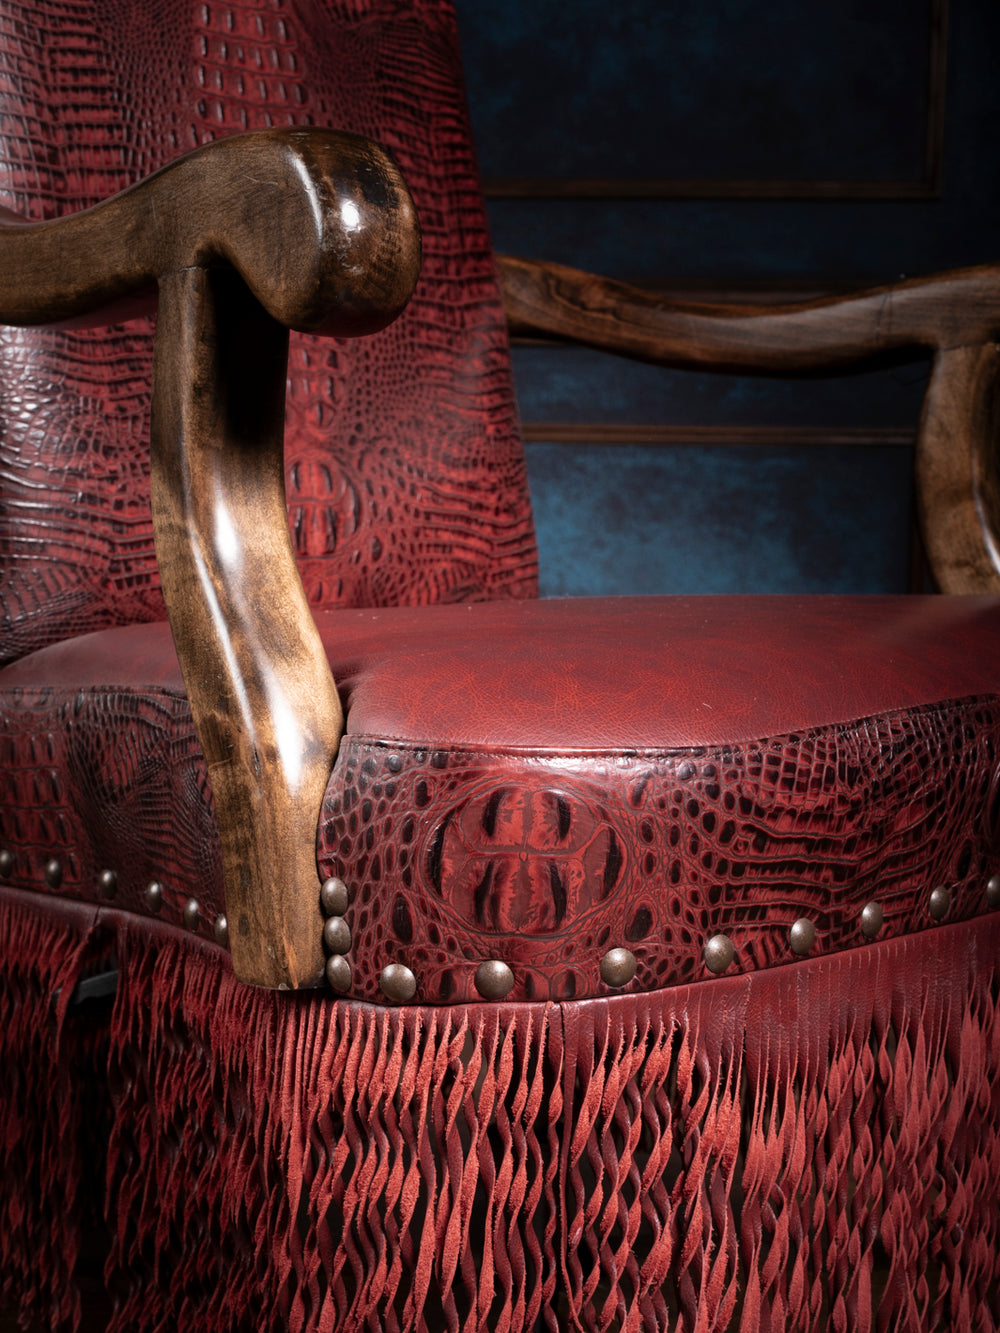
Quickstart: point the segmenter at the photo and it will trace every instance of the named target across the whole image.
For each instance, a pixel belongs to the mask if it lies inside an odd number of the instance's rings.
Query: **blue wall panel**
[[[739,592],[906,592],[910,583],[910,551],[905,543],[885,538],[910,531],[912,451],[901,447],[813,447],[795,450],[761,446],[667,447],[528,444],[527,455],[539,542],[543,596]]]
[[[709,3],[651,3],[647,0],[532,0],[531,4],[464,0],[461,10],[470,81],[477,91],[475,109],[484,177],[777,178],[916,178],[922,174],[928,77],[928,25],[932,0],[713,0]]]
[[[916,428],[927,372],[926,360],[847,376],[814,377],[792,381],[766,377],[743,377],[675,371],[609,356],[588,348],[514,346],[513,359],[521,417],[524,422],[653,423],[692,425],[747,425],[762,428],[795,426],[841,428]]]

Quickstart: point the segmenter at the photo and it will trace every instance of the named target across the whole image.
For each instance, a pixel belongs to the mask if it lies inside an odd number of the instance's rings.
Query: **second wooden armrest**
[[[671,301],[627,285],[557,265],[502,256],[498,258],[511,333],[557,338],[665,366],[742,374],[799,375],[853,367],[913,350],[933,351],[933,364],[917,434],[916,465],[917,501],[924,543],[936,581],[944,593],[1000,592],[1000,357],[996,341],[1000,326],[1000,265],[983,265],[905,281],[853,294],[779,305],[717,305]]]
[[[852,294],[778,305],[730,305],[673,301],[637,288],[559,265],[502,256],[498,258],[508,322],[512,335],[547,335],[663,365],[738,373],[796,374],[857,364],[908,348],[947,349],[988,342],[1000,329],[1000,265],[986,265],[905,281]]]

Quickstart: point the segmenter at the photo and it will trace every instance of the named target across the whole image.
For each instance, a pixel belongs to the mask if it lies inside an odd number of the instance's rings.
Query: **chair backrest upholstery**
[[[469,133],[451,0],[211,0],[169,6],[164,0],[8,0],[0,14],[0,202],[35,220],[90,206],[196,146],[228,134],[273,125],[323,124],[373,137],[396,155],[414,195],[423,228],[425,261],[417,294],[398,324],[372,338],[345,343],[292,337],[285,455],[290,519],[305,588],[315,606],[378,606],[532,595],[536,590],[536,551],[514,403],[504,322]],[[74,331],[0,329],[0,662],[77,633],[164,616],[149,514],[148,421],[151,324],[138,321],[117,328]]]

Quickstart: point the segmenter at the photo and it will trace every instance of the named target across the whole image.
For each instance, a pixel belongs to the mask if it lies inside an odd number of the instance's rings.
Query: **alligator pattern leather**
[[[880,938],[933,927],[928,897],[939,886],[949,890],[948,921],[987,911],[986,884],[1000,866],[1000,701],[982,698],[899,712],[756,742],[658,753],[440,750],[353,736],[346,739],[325,801],[319,839],[321,870],[344,879],[350,892],[352,994],[378,1002],[380,970],[400,962],[415,974],[419,1002],[463,1002],[478,999],[474,977],[480,962],[499,958],[515,976],[510,1000],[567,999],[613,993],[600,978],[600,958],[612,948],[627,948],[638,962],[630,990],[647,991],[709,977],[703,947],[714,934],[726,935],[736,950],[729,972],[754,971],[794,961],[789,932],[798,919],[812,921],[816,956],[864,945],[861,910],[874,900],[885,914]]]
[[[736,949],[731,971],[750,971],[790,962],[789,928],[803,916],[816,926],[816,955],[864,945],[859,913],[870,900],[883,907],[883,938],[932,927],[928,895],[939,885],[950,892],[949,921],[986,910],[985,884],[1000,867],[1000,702],[983,698],[905,711],[749,744],[681,749],[664,753],[432,748],[355,736],[346,738],[324,802],[318,851],[321,874],[342,876],[350,889],[352,996],[382,1003],[381,968],[400,961],[415,972],[420,1003],[476,1001],[475,968],[488,958],[505,960],[516,977],[511,999],[567,999],[611,993],[599,976],[600,958],[610,948],[627,947],[639,963],[630,990],[645,991],[707,977],[702,948],[713,934],[726,934]],[[114,906],[146,914],[145,887],[155,879],[163,888],[162,920],[179,925],[190,897],[200,902],[196,931],[207,936],[224,907],[218,842],[207,775],[185,699],[167,690],[39,689],[7,690],[0,705],[0,833],[13,858],[8,884],[103,903],[100,874],[115,871]],[[59,884],[45,880],[50,861],[59,861]]]
[[[0,696],[0,836],[13,861],[4,881],[14,886],[119,907],[149,916],[145,890],[154,881],[161,885],[162,905],[157,914],[166,924],[182,925],[185,904],[193,897],[200,905],[196,931],[210,938],[215,919],[224,909],[221,857],[213,803],[206,768],[185,696],[166,690],[90,689],[70,690],[41,686],[4,691]],[[116,877],[113,895],[102,892],[99,876],[111,870]],[[56,884],[46,878],[46,868],[57,861]]]
[[[376,138],[397,157],[414,195],[425,236],[423,275],[410,307],[394,327],[353,343],[293,337],[289,364],[286,466],[291,531],[310,601],[320,606],[419,604],[535,594],[537,562],[501,305],[464,108],[454,15],[445,0],[234,0],[159,4],[157,14],[113,0],[11,0],[0,15],[0,202],[33,219],[55,216],[91,205],[198,145],[231,133],[272,125],[327,124]],[[0,330],[0,661],[10,661],[51,642],[103,626],[163,619],[149,512],[148,413],[152,330],[139,321],[112,330]]]
[[[725,934],[734,945],[733,974],[793,961],[789,931],[803,917],[816,929],[813,956],[866,945],[860,913],[873,900],[884,913],[879,939],[912,932],[986,910],[986,883],[1000,871],[1000,701],[992,693],[879,711],[859,720],[772,731],[768,740],[687,743],[662,720],[658,746],[594,746],[585,715],[566,721],[566,744],[532,744],[538,715],[520,695],[503,705],[505,733],[524,743],[473,742],[456,738],[468,701],[460,691],[433,744],[406,737],[408,694],[396,692],[396,725],[365,735],[354,731],[358,720],[373,720],[364,682],[382,670],[382,656],[366,638],[369,619],[380,626],[390,658],[394,637],[382,621],[408,618],[405,612],[348,612],[329,617],[331,662],[344,687],[349,729],[328,786],[318,838],[318,870],[344,879],[349,889],[351,995],[384,1004],[378,976],[388,963],[402,963],[414,972],[419,1003],[475,1001],[475,971],[484,960],[502,959],[514,972],[513,1000],[608,995],[598,969],[607,950],[627,948],[638,962],[629,990],[644,991],[707,977],[703,948],[712,935]],[[209,780],[164,626],[123,628],[56,646],[0,672],[0,844],[7,883],[147,914],[147,884],[162,885],[161,921],[180,926],[190,898],[200,905],[195,931],[208,939],[225,902]],[[507,610],[543,608],[543,602],[430,612],[437,619],[502,621]],[[930,916],[930,893],[940,887],[951,895],[943,918]],[[591,710],[600,717],[603,684],[590,680]],[[600,606],[582,611],[585,625],[600,624]],[[970,680],[960,651],[952,678]],[[116,874],[112,896],[102,890],[101,875]],[[101,686],[116,664],[119,685]]]

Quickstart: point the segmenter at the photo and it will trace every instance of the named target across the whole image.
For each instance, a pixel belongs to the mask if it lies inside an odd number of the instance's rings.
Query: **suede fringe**
[[[557,1330],[712,1333],[716,1330],[992,1330],[1000,1326],[1000,993],[1000,914],[824,959],[657,993],[574,1003],[391,1009],[244,989],[214,952],[164,928],[119,918],[121,978],[105,1046],[91,1038],[88,1056],[108,1074],[113,1110],[107,1153],[108,1283],[118,1302],[110,1333],[411,1330]],[[0,1129],[6,1149],[2,1211],[3,1291],[53,1328],[74,1329],[78,1307],[72,1284],[88,1138],[81,1128],[79,1061],[50,1005],[78,971],[84,936],[18,915],[0,898],[9,960],[0,988],[2,1055],[17,1088],[0,1103]]]
[[[89,1017],[71,1010],[70,999],[83,969],[102,954],[94,932],[96,911],[70,918],[47,914],[5,898],[0,909],[0,1280],[0,1309],[19,1307],[23,1323],[47,1329],[77,1328],[80,1317],[80,1298],[75,1272],[85,1236],[100,1218],[103,1150],[108,1125],[90,1072],[107,1060],[107,1028],[90,1024]]]

